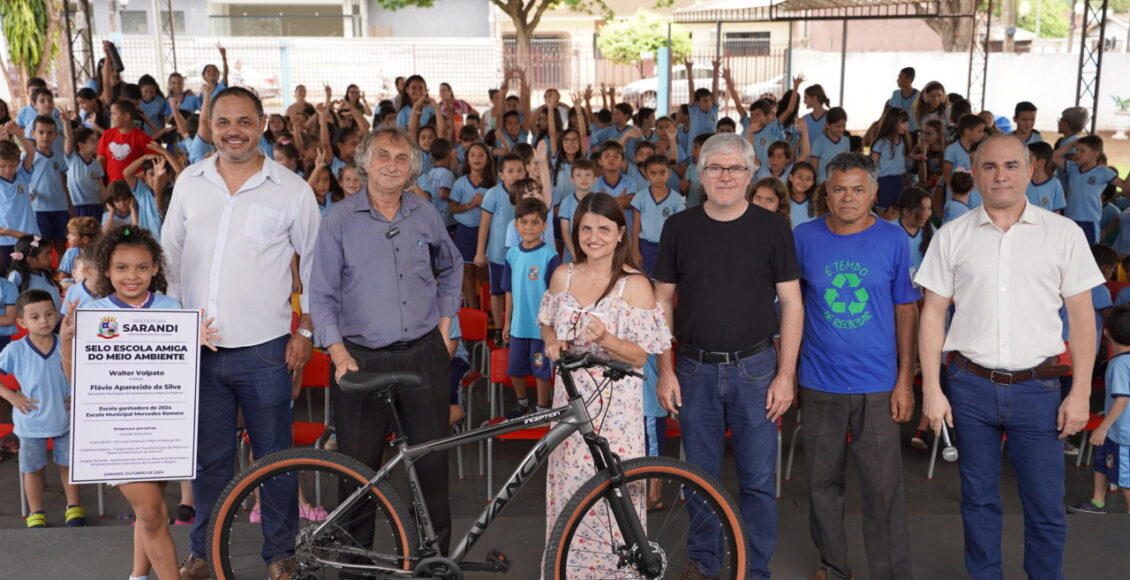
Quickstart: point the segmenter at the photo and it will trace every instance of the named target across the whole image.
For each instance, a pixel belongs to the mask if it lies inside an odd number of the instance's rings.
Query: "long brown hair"
[[[608,284],[597,301],[610,294],[621,277],[626,275],[624,271],[625,266],[632,270],[640,270],[640,266],[635,263],[631,250],[631,238],[626,230],[626,222],[623,210],[614,198],[604,192],[595,192],[587,195],[581,200],[572,218],[572,234],[573,246],[576,250],[575,263],[583,263],[587,261],[587,257],[580,243],[579,236],[580,222],[583,215],[591,213],[608,219],[614,222],[618,230],[623,232],[612,257],[612,276]]]

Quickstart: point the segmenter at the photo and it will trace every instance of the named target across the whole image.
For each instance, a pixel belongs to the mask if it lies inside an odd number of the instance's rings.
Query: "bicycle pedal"
[[[511,562],[507,555],[500,551],[492,548],[488,553],[486,559],[489,564],[493,565],[497,572],[506,573],[510,571],[512,563]]]

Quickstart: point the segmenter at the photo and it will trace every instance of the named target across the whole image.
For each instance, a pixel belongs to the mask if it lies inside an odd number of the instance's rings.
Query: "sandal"
[[[41,511],[37,511],[28,515],[26,519],[26,526],[29,528],[43,528],[47,527],[45,512]]]
[[[68,506],[65,513],[66,525],[68,527],[86,527],[85,512],[84,508],[78,504],[73,506]]]
[[[647,508],[647,512],[656,512],[661,511],[665,509],[665,503],[661,500],[657,500],[653,501],[648,499],[646,510]]]
[[[317,507],[307,504],[307,505],[299,507],[299,515],[301,519],[305,519],[312,522],[320,522],[325,520],[328,516],[328,512],[322,507]]]

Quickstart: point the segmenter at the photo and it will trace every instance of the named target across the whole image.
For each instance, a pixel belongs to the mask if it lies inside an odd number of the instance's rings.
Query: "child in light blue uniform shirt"
[[[670,189],[666,187],[668,168],[666,157],[652,156],[645,164],[645,170],[652,181],[648,187],[638,191],[631,202],[633,218],[632,223],[639,223],[629,231],[638,234],[635,239],[643,261],[642,267],[648,276],[652,275],[658,255],[660,235],[666,219],[685,208],[685,200],[679,192]],[[656,192],[663,197],[657,199]]]
[[[61,304],[61,296],[60,289],[52,276],[52,247],[49,241],[37,235],[25,235],[18,240],[13,249],[12,264],[11,270],[8,275],[8,280],[14,284],[21,293],[30,289],[44,290],[51,296],[57,310]]]
[[[1079,165],[1068,160],[1064,165],[1064,172],[1067,177],[1068,185],[1067,190],[1068,194],[1064,215],[1082,225],[1089,224],[1092,232],[1088,239],[1091,244],[1098,240],[1098,226],[1101,220],[1101,195],[1108,183],[1117,178],[1117,174],[1107,166],[1095,165],[1085,171],[1081,170]]]
[[[1048,177],[1045,181],[1038,183],[1034,180],[1030,182],[1026,194],[1028,201],[1034,205],[1050,211],[1057,211],[1066,208],[1066,200],[1061,182],[1057,179],[1053,177]]]
[[[77,487],[69,482],[70,415],[68,405],[71,389],[63,368],[61,339],[53,333],[58,320],[57,307],[49,294],[36,290],[26,290],[17,301],[16,315],[21,325],[28,329],[28,335],[22,339],[8,344],[0,354],[0,372],[14,375],[20,386],[19,392],[0,387],[0,396],[13,406],[14,433],[20,438],[19,467],[24,488],[39,493],[27,493],[30,514],[25,522],[28,527],[46,527],[46,518],[43,511],[44,468],[47,464],[47,447],[49,438],[54,440],[53,460],[58,469],[67,500],[66,521],[68,527],[85,527],[85,514],[81,506]]]
[[[5,162],[4,169],[8,174],[0,174],[0,228],[27,234],[39,235],[39,228],[31,202],[30,195],[31,166],[34,159],[34,149],[31,157],[21,158],[18,147],[8,141],[0,141],[0,162]],[[0,264],[7,265],[10,261],[10,254],[17,241],[16,236],[0,235]]]
[[[0,326],[0,350],[9,344],[11,337],[17,333],[18,329],[15,323],[15,305],[19,295],[19,292],[15,284],[4,278],[0,278],[0,318],[6,319],[7,324]]]
[[[29,185],[33,195],[32,206],[36,213],[68,211],[68,195],[65,184],[65,175],[68,170],[66,159],[61,155],[54,153],[47,154],[39,150],[34,159],[32,173]]]
[[[961,169],[968,172],[972,170],[972,165],[970,152],[964,148],[959,140],[952,143],[945,149],[943,159],[945,163],[950,163],[955,171]],[[982,203],[982,199],[975,186],[970,192],[970,196],[967,205],[971,208],[979,207]],[[952,195],[952,187],[947,189],[947,201]]]

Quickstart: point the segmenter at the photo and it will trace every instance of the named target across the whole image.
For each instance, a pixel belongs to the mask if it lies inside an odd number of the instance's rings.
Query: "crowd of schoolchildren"
[[[545,90],[541,106],[533,106],[530,85],[522,69],[506,69],[500,88],[489,92],[490,105],[481,113],[441,83],[436,101],[420,75],[398,80],[396,97],[371,107],[357,85],[350,85],[340,100],[327,85],[322,102],[310,103],[302,85],[284,114],[270,114],[260,145],[264,154],[308,180],[322,212],[364,188],[353,159],[360,137],[376,127],[403,127],[424,152],[424,168],[408,193],[429,200],[443,217],[464,261],[464,305],[491,311],[500,339],[509,343],[517,403],[505,414],[512,418],[551,404],[551,375],[537,323],[537,309],[553,270],[575,255],[572,219],[580,200],[597,191],[613,196],[624,210],[634,256],[648,274],[654,268],[662,224],[671,215],[705,200],[696,159],[704,142],[715,133],[740,132],[755,146],[757,173],[746,195],[752,203],[782,215],[793,227],[828,213],[822,192],[826,162],[843,151],[868,152],[878,168],[877,215],[904,228],[915,267],[919,266],[936,228],[975,209],[982,203],[971,174],[977,144],[988,134],[1009,131],[1028,145],[1034,170],[1028,196],[1030,203],[1065,215],[1080,224],[1109,280],[1126,280],[1130,272],[1130,200],[1118,194],[1127,184],[1105,160],[1102,137],[1086,133],[1087,110],[1072,107],[1062,111],[1054,146],[1035,130],[1037,106],[1018,102],[1010,118],[972,109],[971,103],[934,81],[916,89],[914,68],[903,69],[879,119],[861,136],[846,132],[847,111],[831,104],[822,87],[797,76],[790,90],[742,104],[729,70],[715,60],[711,87],[697,87],[687,74],[691,102],[677,105],[668,117],[617,99],[615,87],[588,88],[565,101],[556,89]],[[17,377],[22,390],[0,389],[0,397],[12,404],[16,436],[3,449],[18,453],[31,511],[28,526],[43,526],[42,492],[47,440],[51,437],[67,494],[66,525],[85,524],[76,489],[66,483],[69,349],[65,315],[73,306],[146,307],[162,300],[160,227],[174,181],[183,168],[212,154],[211,131],[202,119],[212,99],[228,85],[226,51],[220,47],[222,67],[210,65],[203,70],[203,85],[190,91],[179,73],[170,74],[164,89],[149,74],[127,84],[106,59],[97,78],[79,91],[73,107],[59,106],[41,78],[28,82],[30,104],[15,112],[0,100],[0,278],[0,369]],[[1104,511],[1107,472],[1119,486],[1130,486],[1130,420],[1123,415],[1130,385],[1130,310],[1111,307],[1130,302],[1130,290],[1112,298],[1103,286],[1094,290],[1096,319],[1113,341],[1107,373],[1106,420],[1088,436],[1098,446],[1095,497],[1077,511]],[[651,371],[644,415],[661,418]],[[465,349],[459,350],[453,389],[468,366]],[[927,449],[926,425],[921,423],[910,444]],[[191,497],[183,497],[177,520],[191,521]],[[480,304],[479,287],[489,285],[489,304]],[[530,396],[526,376],[536,377],[535,395]],[[28,334],[16,341],[17,324]]]

